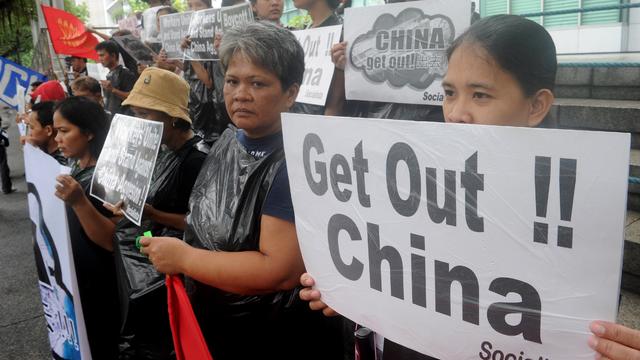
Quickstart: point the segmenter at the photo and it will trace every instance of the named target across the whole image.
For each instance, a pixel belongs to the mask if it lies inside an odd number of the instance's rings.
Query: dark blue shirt
[[[281,166],[278,169],[271,187],[268,193],[263,206],[262,214],[279,218],[293,223],[295,220],[294,211],[290,192],[289,181],[287,172],[286,163],[282,162]],[[246,151],[257,159],[263,158],[272,152],[283,147],[282,133],[281,132],[264,137],[255,139],[247,137],[243,130],[238,130],[236,134],[238,141],[242,144]]]

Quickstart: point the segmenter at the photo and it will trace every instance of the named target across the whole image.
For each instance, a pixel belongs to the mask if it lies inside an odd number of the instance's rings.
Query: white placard
[[[51,350],[61,359],[92,359],[86,332],[77,282],[65,206],[64,202],[55,196],[56,186],[56,176],[69,173],[69,169],[60,165],[54,158],[28,143],[24,147],[25,168],[28,191],[29,214],[32,225],[39,279],[39,287],[44,310]]]
[[[347,99],[415,104],[428,104],[441,105],[444,97],[441,81],[446,72],[447,66],[446,51],[450,44],[470,25],[470,0],[447,1],[443,0],[427,0],[398,3],[360,8],[345,8],[344,36],[347,43],[347,63],[345,73],[345,90]]]
[[[398,343],[440,359],[476,359],[513,358],[550,359],[593,359],[594,353],[587,345],[591,319],[616,320],[621,273],[630,141],[630,134],[365,119],[333,118],[288,113],[283,115],[284,144],[299,241],[307,270],[315,279],[324,301],[340,313]]]
[[[331,60],[331,47],[335,44],[339,42],[342,30],[342,25],[331,26],[297,31],[293,32],[304,50],[305,56],[305,69],[302,83],[296,101],[298,102],[322,106],[325,105],[332,79],[335,67]]]
[[[105,68],[102,64],[98,63],[87,63],[86,65],[87,71],[87,75],[97,80],[107,80],[107,76],[109,72],[109,69]]]

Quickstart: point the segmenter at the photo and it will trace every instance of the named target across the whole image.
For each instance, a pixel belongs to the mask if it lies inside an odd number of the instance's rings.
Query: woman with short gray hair
[[[270,24],[258,22],[232,29],[225,33],[219,52],[225,76],[224,94],[226,107],[236,128],[226,130],[212,148],[195,184],[189,203],[190,213],[184,242],[175,238],[142,238],[141,245],[158,271],[170,274],[184,274],[192,304],[210,351],[216,360],[233,359],[339,359],[343,353],[339,319],[328,319],[312,312],[298,297],[298,279],[305,270],[298,244],[283,148],[280,115],[292,106],[298,93],[304,70],[304,53],[296,39],[289,31]]]

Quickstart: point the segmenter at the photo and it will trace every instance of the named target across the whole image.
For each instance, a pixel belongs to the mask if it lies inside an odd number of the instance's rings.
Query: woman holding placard
[[[298,244],[283,150],[280,114],[292,106],[297,95],[304,70],[304,53],[296,38],[287,30],[260,21],[233,28],[225,33],[220,50],[221,65],[225,72],[225,103],[237,130],[227,129],[212,148],[192,191],[185,241],[176,238],[146,237],[141,240],[142,248],[159,272],[185,275],[186,284],[196,316],[213,357],[218,360],[231,359],[340,359],[342,342],[338,319],[326,319],[310,310],[298,297],[298,279],[304,268]]]
[[[88,339],[93,359],[113,359],[117,357],[118,343],[118,321],[119,317],[115,271],[112,253],[113,249],[112,239],[115,229],[113,215],[103,208],[102,202],[90,196],[90,186],[94,170],[109,129],[109,122],[103,109],[99,104],[84,97],[72,97],[63,101],[56,106],[53,119],[54,127],[57,132],[55,139],[61,152],[65,157],[74,161],[70,175],[61,175],[57,176],[56,196],[65,202],[70,209],[67,212],[77,280]]]
[[[551,37],[541,25],[522,17],[510,15],[498,15],[479,20],[453,42],[447,53],[448,61],[448,71],[442,82],[445,93],[443,111],[446,122],[455,123],[533,127],[542,126],[554,101],[554,90],[557,64],[555,46]],[[591,324],[591,330],[596,336],[591,338],[588,345],[598,352],[603,359],[640,359],[640,331],[630,329],[620,325],[597,321]],[[308,287],[300,292],[301,298],[310,302],[309,306],[315,310],[321,310],[327,316],[336,315],[334,311],[322,302],[320,292],[313,289],[314,281],[307,273],[301,277],[301,284]],[[406,359],[419,359],[428,357],[385,341],[383,359],[399,358]]]

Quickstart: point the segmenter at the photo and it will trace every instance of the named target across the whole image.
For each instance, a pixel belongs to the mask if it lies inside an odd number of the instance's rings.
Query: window
[[[620,16],[620,10],[615,9],[613,10],[600,11],[592,12],[587,12],[582,14],[582,25],[602,24],[611,23],[616,23],[621,21]],[[619,5],[621,0],[582,0],[583,6],[585,8],[610,5]]]

